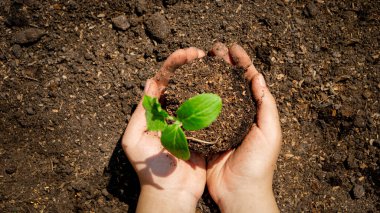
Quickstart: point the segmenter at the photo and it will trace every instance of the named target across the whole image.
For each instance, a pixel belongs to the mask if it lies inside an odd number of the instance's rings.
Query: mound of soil
[[[195,138],[209,142],[216,142],[212,145],[197,142],[193,140],[189,140],[189,148],[206,156],[211,154],[227,150],[240,144],[248,132],[253,122],[254,106],[248,84],[243,76],[243,70],[229,66],[221,59],[210,57],[206,57],[183,66],[175,71],[175,74],[170,81],[163,100],[167,110],[170,114],[174,115],[179,106],[188,99],[198,94],[207,93],[213,93],[219,95],[222,99],[223,104],[221,113],[217,119],[207,128],[197,131],[185,131],[186,136]]]

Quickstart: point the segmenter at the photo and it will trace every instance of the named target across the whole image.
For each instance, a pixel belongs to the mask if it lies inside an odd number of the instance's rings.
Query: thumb
[[[142,105],[142,99],[139,103],[130,120],[124,134],[122,143],[124,147],[137,143],[141,136],[147,129],[147,127],[145,115],[145,110]],[[155,97],[159,98],[160,94],[156,81],[152,80],[153,79],[148,79],[145,85],[144,94],[149,95],[147,96]]]
[[[277,110],[276,102],[273,96],[270,92],[265,82],[265,80],[262,74],[256,74],[253,78],[251,84],[252,93],[254,97],[257,107],[257,123],[258,127],[262,130],[265,136],[272,141],[281,141],[281,129],[280,125],[278,109]]]

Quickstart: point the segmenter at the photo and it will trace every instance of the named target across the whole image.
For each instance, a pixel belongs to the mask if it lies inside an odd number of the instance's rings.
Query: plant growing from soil
[[[147,112],[145,113],[147,124],[147,129],[150,131],[161,131],[161,143],[168,151],[178,158],[185,160],[189,160],[190,156],[187,139],[190,139],[198,142],[207,143],[211,143],[194,138],[186,137],[183,129],[190,131],[196,131],[208,127],[220,114],[222,106],[222,100],[218,95],[210,93],[203,93],[195,96],[185,101],[176,111],[176,117],[170,116],[168,112],[163,109],[157,98],[152,97],[145,95],[143,99],[143,106]]]

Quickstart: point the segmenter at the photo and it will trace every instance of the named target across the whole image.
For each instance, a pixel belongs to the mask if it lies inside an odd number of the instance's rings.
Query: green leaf
[[[172,154],[178,158],[185,160],[188,160],[190,157],[190,153],[188,147],[188,143],[184,133],[182,129],[181,128],[179,123],[174,123],[174,124],[166,126],[162,132],[161,137],[161,142],[164,147]]]
[[[181,105],[177,111],[177,116],[179,121],[182,122],[184,129],[191,131],[196,130],[202,129],[209,126],[219,115],[221,111],[222,105],[222,101],[220,97],[216,94],[204,93],[206,94],[201,94],[193,97],[188,100]]]
[[[167,125],[165,121],[165,119],[169,116],[167,112],[163,110],[157,98],[149,97],[151,96],[144,95],[143,102],[142,104],[146,111],[145,115],[146,117],[147,127],[149,131],[160,131],[164,129]]]

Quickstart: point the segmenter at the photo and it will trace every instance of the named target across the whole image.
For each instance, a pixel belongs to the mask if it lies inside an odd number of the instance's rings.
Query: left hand
[[[141,101],[133,114],[122,139],[122,147],[128,158],[138,175],[141,187],[141,191],[138,203],[137,212],[194,212],[197,202],[202,195],[206,182],[205,159],[194,153],[191,153],[191,157],[188,161],[184,161],[175,157],[166,150],[161,144],[159,132],[153,132],[147,131],[147,126],[145,116],[145,111]],[[159,98],[162,92],[167,85],[169,80],[175,69],[195,59],[206,55],[203,51],[193,47],[185,49],[179,49],[170,55],[154,78],[147,80],[144,92],[146,95]]]

